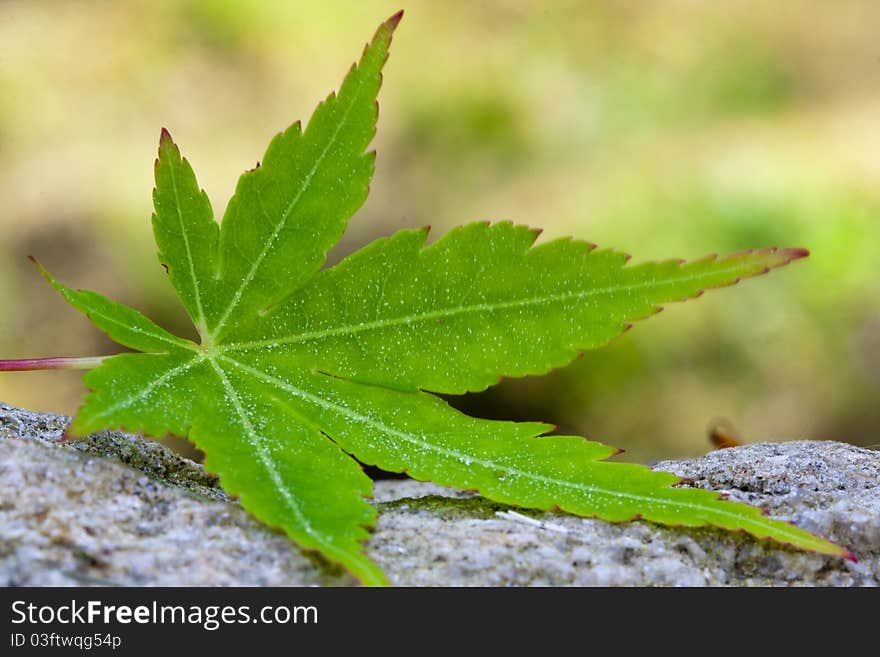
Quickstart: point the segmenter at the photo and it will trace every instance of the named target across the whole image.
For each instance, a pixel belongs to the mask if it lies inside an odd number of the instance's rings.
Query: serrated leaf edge
[[[290,394],[374,428],[401,440],[468,465],[478,463],[492,469],[531,480],[543,482],[585,492],[646,502],[666,508],[685,508],[703,511],[729,517],[737,524],[743,523],[743,514],[725,510],[717,505],[703,505],[690,502],[680,502],[574,483],[565,480],[548,477],[468,455],[446,448],[442,448],[386,425],[374,419],[295,387],[288,382],[226,356],[219,355],[220,359],[263,381],[284,390]],[[805,531],[790,523],[770,518],[765,522],[760,519],[767,515],[753,506],[742,504],[743,508],[760,514],[747,518],[749,522],[765,529],[768,533],[763,536],[747,532],[759,538],[772,538],[781,544],[787,541],[775,539],[774,533],[791,536],[791,545],[797,545],[799,532]],[[824,553],[847,557],[851,554],[845,548],[819,537],[815,537],[814,545],[823,546]],[[682,480],[675,475],[667,473],[671,477],[669,485],[657,489],[671,488]],[[725,502],[717,493],[716,501],[722,504],[740,505],[735,502]],[[560,508],[582,517],[591,517],[562,507]],[[789,525],[795,531],[787,532],[779,525]],[[434,481],[442,485],[455,485],[454,482]],[[626,464],[635,467],[641,467],[650,472],[649,467]],[[709,522],[701,522],[698,526],[710,526]],[[629,519],[639,518],[640,514],[634,514]]]

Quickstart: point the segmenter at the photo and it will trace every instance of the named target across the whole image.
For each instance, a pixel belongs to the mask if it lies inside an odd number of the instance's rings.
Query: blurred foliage
[[[704,427],[716,416],[728,417],[746,440],[812,438],[879,444],[880,324],[880,79],[879,4],[871,0],[807,1],[583,0],[466,2],[223,0],[6,0],[0,4],[0,221],[5,238],[0,245],[0,351],[4,357],[102,354],[114,348],[45,286],[23,257],[34,253],[65,283],[100,291],[141,309],[175,332],[190,330],[158,265],[150,229],[152,166],[160,127],[167,126],[193,164],[220,217],[239,173],[259,160],[270,136],[310,110],[339,80],[377,24],[401,6],[408,12],[394,43],[381,100],[377,171],[370,196],[331,261],[379,235],[430,223],[438,233],[467,220],[504,219],[544,227],[546,237],[569,235],[633,253],[638,260],[699,255],[775,244],[810,248],[813,257],[775,274],[667,311],[626,336],[547,377],[505,382],[488,392],[454,401],[464,409],[489,416],[539,420],[623,447],[636,461],[698,454],[709,449]],[[73,412],[83,390],[77,373],[10,374],[0,378],[0,400],[34,409]]]

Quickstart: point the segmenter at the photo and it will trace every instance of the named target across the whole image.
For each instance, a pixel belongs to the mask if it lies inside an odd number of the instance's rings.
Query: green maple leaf
[[[201,337],[199,345],[170,334],[142,315],[93,292],[71,290],[46,275],[63,296],[117,342],[139,352],[108,357],[84,377],[91,391],[70,428],[75,436],[114,427],[156,435],[186,435],[206,453],[205,467],[257,518],[284,531],[295,542],[345,566],[366,584],[385,584],[383,574],[362,549],[376,513],[368,501],[373,486],[355,459],[420,479],[473,490],[504,503],[621,521],[636,518],[683,526],[715,525],[834,555],[849,555],[843,548],[709,491],[673,487],[679,478],[641,466],[603,461],[617,450],[576,436],[544,436],[554,428],[545,424],[490,421],[465,416],[431,394],[484,390],[502,377],[535,375],[566,364],[582,351],[602,345],[667,302],[685,299],[789,263],[807,253],[799,249],[767,249],[699,260],[626,265],[627,256],[568,239],[533,246],[538,231],[509,223],[464,225],[426,248],[427,230],[408,230],[377,240],[332,268],[321,270],[327,252],[366,197],[375,159],[366,149],[374,136],[381,72],[400,13],[383,24],[337,92],[320,104],[304,130],[298,122],[272,140],[260,167],[243,175],[219,227],[191,168],[165,130],[162,134],[156,168],[153,225],[161,261]]]

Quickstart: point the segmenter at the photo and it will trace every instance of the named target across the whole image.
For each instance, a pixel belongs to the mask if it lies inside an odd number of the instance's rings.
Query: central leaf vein
[[[322,546],[330,545],[330,541],[324,534],[316,530],[303,512],[299,503],[287,484],[274,461],[266,443],[266,439],[257,432],[248,416],[240,397],[224,371],[219,366],[214,359],[209,357],[208,361],[218,377],[227,397],[232,404],[247,435],[248,441],[253,448],[258,458],[268,474],[274,488],[280,493],[285,505],[294,515],[298,524]]]
[[[207,329],[202,302],[198,278],[195,271],[195,266],[188,234],[184,224],[184,222],[175,172],[175,167],[172,165],[169,170],[181,232],[183,238],[190,276],[192,280],[197,312],[196,322],[199,333],[203,336],[207,334]]]
[[[237,352],[300,343],[353,334],[397,326],[403,326],[462,315],[484,312],[488,313],[525,308],[557,302],[583,299],[622,292],[630,292],[645,289],[655,289],[659,286],[655,280],[572,292],[564,292],[508,301],[478,303],[376,320],[297,334],[285,337],[247,342],[228,343],[217,346],[220,352]],[[725,269],[715,269],[704,275],[693,275],[664,279],[662,285],[668,285],[697,281],[701,279],[740,271],[741,269],[732,267]]]

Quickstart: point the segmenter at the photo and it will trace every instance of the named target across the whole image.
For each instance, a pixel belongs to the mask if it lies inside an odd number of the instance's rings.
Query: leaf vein
[[[397,326],[408,325],[426,321],[479,312],[494,312],[522,308],[550,303],[584,299],[601,295],[634,291],[645,288],[655,288],[659,284],[653,280],[640,283],[605,287],[575,292],[566,292],[509,301],[463,305],[450,308],[342,326],[316,331],[306,332],[282,338],[223,344],[217,348],[222,352],[231,352],[252,350],[311,341]],[[665,279],[661,284],[666,285],[696,281],[700,279],[738,272],[740,268],[732,267],[725,269],[715,269],[704,275],[695,275]]]
[[[170,175],[181,232],[184,243],[190,275],[192,279],[197,310],[198,316],[196,320],[200,334],[204,335],[207,331],[199,284],[196,274],[189,237],[185,229],[176,177],[174,163],[169,168]]]
[[[324,548],[331,545],[331,541],[322,533],[315,529],[303,512],[298,501],[284,481],[280,472],[272,459],[270,452],[266,444],[266,439],[255,430],[233,385],[214,359],[207,359],[220,380],[227,397],[234,407],[241,423],[247,434],[250,443],[267,472],[273,485],[280,493],[287,508],[291,510],[305,531],[310,535]]]
[[[613,498],[620,497],[670,508],[687,508],[729,517],[741,526],[743,522],[742,515],[715,507],[689,502],[681,502],[620,491],[604,489],[593,485],[577,483],[534,473],[465,454],[459,451],[439,446],[398,430],[368,416],[295,387],[288,382],[228,357],[218,356],[255,377],[271,383],[302,399],[331,410],[409,443],[459,461],[467,466],[475,463],[496,471],[500,470],[512,475],[572,489],[585,491]],[[799,538],[795,532],[787,532],[774,524],[763,522],[761,518],[749,518],[748,521],[772,533],[788,535],[794,543]]]
[[[138,392],[131,395],[108,407],[102,412],[96,415],[94,419],[98,419],[106,417],[118,410],[125,408],[149,395],[153,390],[188,370],[200,360],[199,356],[194,356],[188,361],[172,369],[167,371],[162,375],[153,380]]]

